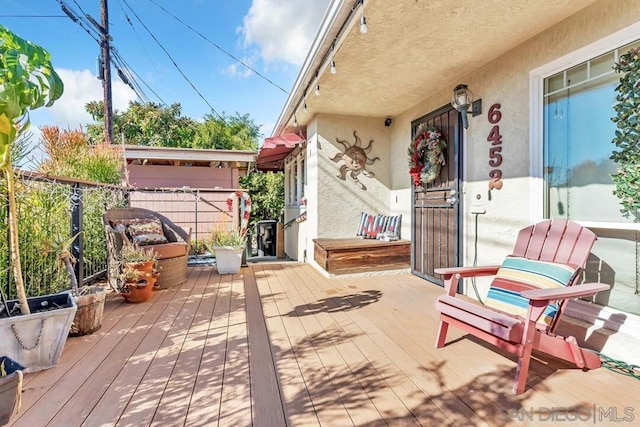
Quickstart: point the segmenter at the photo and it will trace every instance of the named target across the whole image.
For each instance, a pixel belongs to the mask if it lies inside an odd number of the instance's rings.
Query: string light
[[[329,70],[331,74],[337,74],[337,69],[335,59],[334,60],[336,44],[342,37],[342,28],[334,39],[330,51],[326,53],[315,73],[314,96],[320,96],[319,73],[323,65],[329,61]],[[359,30],[363,34],[368,32],[365,14],[365,0],[357,0],[353,7],[343,26],[344,29],[346,22],[353,20],[357,14],[358,5],[362,7],[362,12],[360,18],[360,26]],[[293,121],[293,126],[298,127],[297,117],[295,111],[299,111],[300,105],[302,103],[302,110],[306,113],[308,112],[308,108],[306,100],[308,91],[311,86],[313,81],[311,81],[306,88],[303,95],[294,108]]]
[[[362,8],[362,14],[360,20],[360,32],[363,34],[367,33],[368,29],[367,29],[365,13],[364,8],[364,0],[361,0]]]
[[[331,74],[336,74],[337,70],[336,71],[336,66],[334,58],[335,56],[335,45],[336,41],[335,38],[331,46],[331,55],[330,70]]]

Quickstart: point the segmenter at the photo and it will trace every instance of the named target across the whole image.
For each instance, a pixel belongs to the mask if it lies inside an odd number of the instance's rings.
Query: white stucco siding
[[[531,129],[531,118],[530,72],[535,69],[584,47],[640,21],[640,1],[602,1],[598,2],[533,38],[487,65],[470,73],[460,81],[451,81],[449,87],[432,95],[395,118],[391,141],[391,151],[398,152],[406,148],[410,140],[411,122],[449,102],[452,88],[459,83],[465,83],[483,103],[483,115],[468,119],[470,124],[465,136],[463,183],[463,265],[472,265],[476,250],[475,215],[471,213],[472,207],[480,205],[486,209],[486,213],[478,216],[477,264],[482,265],[499,263],[511,250],[519,229],[542,218],[541,206],[542,194],[534,179],[541,172],[532,169],[531,148],[537,146],[530,141]],[[606,336],[603,352],[638,364],[640,351],[639,330],[637,317],[624,313],[618,314],[612,309],[606,309],[613,311],[597,315],[604,318],[627,319],[609,326],[619,331],[616,335]],[[603,266],[602,277],[589,278],[595,280],[612,280],[603,276],[610,270],[620,269],[622,262],[633,265],[634,244],[626,238],[617,236],[619,231],[593,229],[600,236],[592,252]],[[499,123],[502,142],[503,163],[499,167],[503,173],[504,188],[488,192],[490,143],[486,140],[493,125],[488,121],[487,114],[491,105],[499,102],[502,117]],[[393,159],[392,178],[396,191],[403,187],[409,188],[407,159]],[[624,296],[622,291],[600,294],[597,299],[601,305],[615,304]],[[627,289],[626,280],[633,285],[635,278],[618,274],[614,279],[619,289]],[[582,316],[579,305],[570,311],[572,315],[593,322],[593,315]],[[488,281],[479,282],[481,295],[485,295]],[[473,296],[471,288],[464,290],[468,295]],[[627,301],[627,307],[633,312],[632,304]],[[638,298],[628,294],[626,298]]]
[[[317,165],[318,171],[318,237],[355,237],[359,223],[361,212],[391,214],[389,205],[390,195],[390,169],[389,128],[384,126],[384,119],[376,119],[347,116],[320,115],[317,120],[318,126]],[[366,155],[371,159],[379,157],[374,163],[366,166],[366,170],[374,174],[374,177],[368,177],[363,173],[357,175],[358,180],[365,186],[366,190],[351,178],[348,171],[344,180],[339,179],[340,167],[346,164],[342,160],[335,162],[331,160],[337,154],[345,151],[344,146],[335,140],[340,139],[350,146],[355,145],[354,130],[361,140],[361,147],[365,148],[372,140],[371,150]]]

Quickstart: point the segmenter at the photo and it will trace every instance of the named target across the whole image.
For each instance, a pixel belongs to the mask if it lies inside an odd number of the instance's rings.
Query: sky
[[[328,0],[108,0],[109,22],[112,45],[137,77],[148,100],[162,104],[181,103],[183,115],[199,121],[213,110],[229,115],[248,114],[261,128],[262,136],[269,136],[290,91],[328,5]],[[88,14],[100,23],[100,0],[0,0],[0,23],[21,37],[45,48],[51,54],[53,66],[64,81],[64,94],[52,107],[35,110],[31,115],[32,126],[36,128],[33,139],[38,140],[37,126],[52,125],[73,129],[93,121],[83,107],[88,101],[103,99],[102,83],[97,77],[97,58],[101,50],[95,36],[64,15],[60,1],[77,14]],[[136,93],[123,83],[112,67],[113,106],[115,110],[125,110],[130,100],[138,99]],[[257,74],[231,58],[228,53],[250,66]],[[273,84],[260,77],[258,73],[271,80]]]

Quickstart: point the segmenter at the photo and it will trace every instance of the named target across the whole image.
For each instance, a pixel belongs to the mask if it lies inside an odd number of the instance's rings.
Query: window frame
[[[544,158],[543,154],[544,144],[544,121],[543,117],[544,101],[544,79],[571,68],[640,39],[640,22],[639,22],[554,60],[531,71],[529,79],[530,120],[530,133],[529,137],[530,163],[531,213],[530,222],[534,223],[544,220],[544,178],[543,174]],[[631,230],[640,230],[640,223],[575,221],[586,227],[597,228]]]
[[[285,187],[285,202],[286,207],[299,207],[304,206],[302,199],[305,195],[305,189],[307,182],[307,169],[306,144],[302,144],[289,154],[285,159],[284,165]]]

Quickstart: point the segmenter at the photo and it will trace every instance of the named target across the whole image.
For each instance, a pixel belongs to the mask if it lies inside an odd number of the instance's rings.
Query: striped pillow
[[[369,222],[369,217],[371,217],[372,221],[374,217],[367,213],[363,212],[362,211],[359,225],[356,236],[361,237],[362,237],[366,236],[366,232]]]
[[[562,288],[571,283],[580,269],[569,265],[528,259],[517,257],[507,257],[494,278],[485,301],[486,305],[508,313],[525,317],[527,313],[529,304],[527,299],[520,296],[521,291],[533,289],[545,289]],[[549,325],[559,310],[557,304],[549,304],[543,314],[537,322],[542,325]]]
[[[400,231],[401,233],[401,222],[402,216],[400,213],[399,215],[391,216],[387,216],[388,219],[385,225],[385,227],[383,231],[388,232],[394,232],[399,237],[397,238],[401,238]]]

